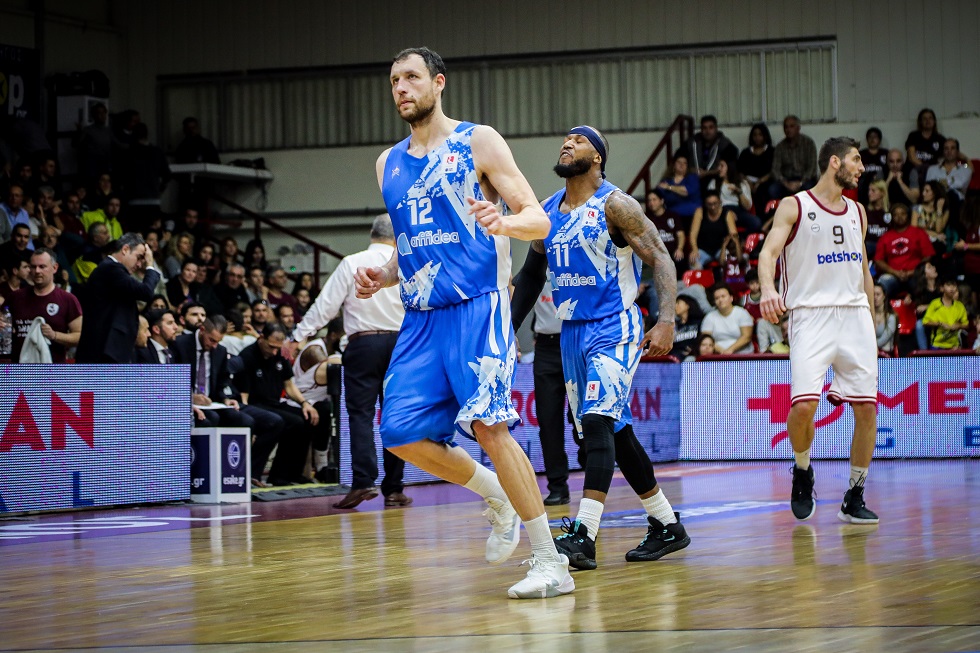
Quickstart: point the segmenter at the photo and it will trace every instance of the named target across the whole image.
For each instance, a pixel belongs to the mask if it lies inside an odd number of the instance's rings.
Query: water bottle
[[[2,309],[2,313],[0,313],[0,357],[9,360],[12,352],[12,318],[9,308],[5,305]]]

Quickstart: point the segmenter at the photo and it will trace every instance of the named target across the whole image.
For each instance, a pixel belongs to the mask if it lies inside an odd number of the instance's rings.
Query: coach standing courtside
[[[139,234],[127,233],[109,245],[109,256],[98,265],[89,278],[81,298],[84,318],[75,361],[81,363],[130,363],[133,359],[138,323],[137,301],[151,302],[161,274],[153,268],[153,254]],[[142,282],[131,275],[137,270],[146,270]]]
[[[374,432],[375,403],[380,400],[383,404],[383,383],[404,315],[404,311],[397,286],[383,289],[367,300],[356,299],[354,273],[360,267],[383,266],[391,257],[394,250],[394,234],[390,217],[384,213],[374,219],[370,236],[371,242],[368,249],[345,257],[335,270],[295,331],[283,354],[292,360],[309,337],[322,328],[344,307],[344,329],[348,337],[348,344],[343,356],[345,399],[350,422],[350,443],[353,478],[350,492],[334,506],[341,508],[353,508],[363,501],[377,497],[379,491],[375,485],[378,469]],[[404,461],[384,449],[384,476],[381,488],[387,506],[404,506],[413,501],[403,493]]]

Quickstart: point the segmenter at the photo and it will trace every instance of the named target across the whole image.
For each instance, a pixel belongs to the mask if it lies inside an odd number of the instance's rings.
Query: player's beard
[[[858,187],[858,183],[854,178],[852,174],[848,173],[842,168],[835,173],[835,181],[842,189],[854,189]]]
[[[407,115],[402,115],[402,118],[412,126],[418,126],[424,124],[429,121],[434,111],[435,105],[435,100],[433,96],[422,96],[416,101],[413,111]]]
[[[574,159],[570,164],[557,163],[553,169],[558,176],[566,179],[582,175],[588,172],[592,166],[592,161],[589,159]]]

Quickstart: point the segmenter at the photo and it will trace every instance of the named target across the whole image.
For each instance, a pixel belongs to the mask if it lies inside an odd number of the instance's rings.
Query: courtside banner
[[[636,436],[654,462],[677,460],[680,446],[680,396],[681,364],[640,364],[634,379],[629,402]],[[515,439],[528,456],[536,473],[544,470],[533,382],[533,365],[518,363],[516,377],[512,387],[512,403],[523,421],[511,431]],[[340,482],[347,484],[351,483],[349,421],[343,397],[340,409]],[[490,460],[475,441],[458,434],[454,441],[469,452],[475,459],[492,468]],[[577,457],[578,445],[575,441],[570,424],[565,421],[565,437],[570,469],[579,469]],[[405,483],[424,483],[440,480],[410,465],[405,465]],[[382,461],[382,447],[378,433],[379,413],[376,406],[375,433],[378,460]],[[379,469],[379,478],[383,477],[383,469]]]
[[[1,365],[0,370],[0,496],[0,513],[65,509],[190,499],[190,390],[188,365]]]
[[[719,361],[684,363],[681,393],[682,434],[680,452],[681,460],[792,459],[792,451],[786,432],[786,420],[791,406],[790,365],[788,360],[763,360],[755,361]],[[879,359],[878,419],[875,458],[914,458],[980,456],[980,356]],[[854,424],[851,409],[831,405],[823,394],[816,415],[816,436],[812,450],[814,457],[848,459]],[[829,371],[823,388],[826,393],[833,375]]]

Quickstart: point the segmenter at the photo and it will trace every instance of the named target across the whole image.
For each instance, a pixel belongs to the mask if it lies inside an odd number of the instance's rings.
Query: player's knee
[[[608,416],[588,413],[584,415],[581,420],[584,439],[586,444],[586,448],[589,452],[600,448],[604,449],[613,447],[613,436],[614,422],[613,418]]]
[[[791,406],[790,413],[790,419],[796,418],[801,419],[808,419],[812,420],[816,413],[818,405],[818,401],[814,400],[806,400],[804,401],[798,401]]]
[[[511,437],[508,429],[505,423],[501,423],[492,425],[487,425],[479,421],[474,421],[471,425],[471,429],[475,439],[483,448],[492,447],[504,437],[509,438]]]

